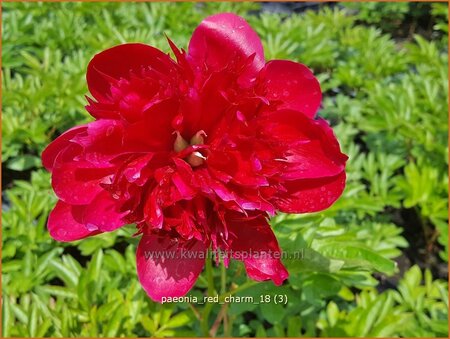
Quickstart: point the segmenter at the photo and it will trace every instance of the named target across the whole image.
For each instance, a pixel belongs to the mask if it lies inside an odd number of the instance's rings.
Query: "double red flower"
[[[257,35],[243,19],[233,14],[226,13],[207,17],[194,32],[187,53],[169,43],[176,60],[148,45],[134,43],[117,46],[96,55],[87,68],[87,82],[92,98],[86,108],[96,121],[68,130],[49,145],[42,156],[44,166],[52,173],[52,185],[59,200],[49,217],[48,228],[52,238],[61,241],[72,241],[116,229],[125,224],[135,223],[142,236],[137,251],[137,270],[142,286],[153,300],[187,294],[204,267],[206,249],[210,248],[230,253],[229,257],[243,261],[249,276],[258,281],[270,279],[278,286],[289,276],[278,255],[256,256],[242,254],[259,252],[280,254],[280,247],[266,219],[278,211],[293,213],[315,212],[329,207],[341,194],[345,185],[345,157],[328,123],[315,116],[321,102],[321,90],[317,80],[306,66],[290,61],[276,60],[265,63],[262,45]],[[187,258],[182,251],[190,252]]]

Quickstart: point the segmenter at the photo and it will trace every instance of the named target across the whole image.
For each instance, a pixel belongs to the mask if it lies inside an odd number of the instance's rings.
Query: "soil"
[[[3,162],[2,164],[1,176],[2,184],[2,191],[11,187],[14,180],[23,180],[27,181],[30,180],[32,171],[36,169],[32,169],[24,171],[15,171],[7,168]]]
[[[436,231],[433,225],[430,223],[423,225],[417,210],[413,208],[409,209],[402,209],[400,212],[403,222],[402,226],[404,230],[403,235],[407,240],[410,245],[404,252],[405,260],[398,261],[400,270],[405,267],[400,267],[408,260],[411,265],[417,265],[423,269],[427,268],[431,270],[433,277],[448,280],[448,266],[439,255],[439,252],[443,249],[441,245],[433,239]]]
[[[376,273],[375,276],[381,283],[376,287],[380,292],[389,289],[395,289],[399,281],[407,270],[414,265],[418,265],[422,270],[429,269],[435,279],[438,278],[448,281],[448,264],[440,257],[439,252],[443,249],[441,245],[435,241],[433,235],[436,231],[432,224],[423,225],[417,210],[413,208],[408,209],[400,209],[389,212],[393,217],[393,222],[404,229],[402,235],[409,244],[408,248],[404,249],[402,255],[394,259],[398,266],[398,271],[395,275],[388,277]]]

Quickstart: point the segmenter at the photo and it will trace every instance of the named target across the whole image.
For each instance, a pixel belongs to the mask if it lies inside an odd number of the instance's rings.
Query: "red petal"
[[[277,240],[270,227],[264,215],[251,218],[227,218],[227,225],[230,233],[236,237],[232,241],[231,249],[234,253],[234,258],[239,259],[236,255],[240,255],[240,259],[244,262],[249,277],[257,281],[262,281],[270,279],[277,285],[281,285],[284,280],[288,278],[288,273],[281,261],[281,252]]]
[[[203,268],[205,260],[207,247],[201,242],[194,239],[186,243],[187,249],[177,249],[178,243],[169,237],[163,237],[155,235],[143,235],[138,247],[136,255],[137,261],[137,271],[140,282],[147,294],[155,301],[161,302],[163,297],[177,297],[184,296],[192,287],[197,279]]]
[[[113,47],[102,52],[94,56],[90,63],[89,63],[86,76],[89,90],[94,97],[98,100],[107,101],[110,90],[111,83],[122,78],[128,78],[131,72],[139,71],[143,67],[151,67],[160,72],[167,73],[168,68],[172,66],[172,61],[166,54],[155,48],[144,44],[134,43],[129,43]]]
[[[265,82],[267,90],[266,96],[269,100],[280,101],[280,108],[285,108],[299,111],[310,117],[314,117],[318,110],[321,103],[322,95],[319,82],[305,65],[290,61],[284,60],[275,60],[268,62],[263,72],[265,78]]]
[[[87,128],[85,133],[80,133],[71,140],[83,148],[83,153],[81,157],[92,165],[98,168],[111,167],[110,159],[112,159],[124,151],[123,142],[124,127],[121,121],[109,119],[103,119],[91,122],[86,125]]]
[[[189,44],[188,51],[189,60],[200,68],[206,66],[209,71],[216,71],[225,68],[232,62],[243,62],[254,54],[254,58],[248,70],[248,76],[255,75],[264,65],[264,54],[261,42],[257,34],[248,24],[243,18],[231,13],[221,13],[209,17],[203,20],[194,32]]]
[[[148,195],[144,208],[144,216],[146,220],[147,224],[149,224],[152,228],[161,229],[163,225],[164,221],[164,217],[162,209],[158,201],[158,197],[159,191],[155,189]]]
[[[339,144],[332,130],[329,126],[323,119],[315,120],[306,117],[298,112],[289,110],[283,110],[269,113],[259,120],[263,133],[263,137],[274,145],[274,149],[279,153],[276,160],[280,169],[280,173],[279,178],[283,180],[293,180],[311,178],[317,178],[334,176],[340,173],[344,170],[347,156],[341,153]]]
[[[143,119],[128,126],[125,131],[124,137],[126,147],[132,149],[152,152],[155,151],[172,151],[175,138],[171,124],[178,111],[178,103],[174,100],[169,99],[160,102],[154,105],[146,111]]]
[[[222,71],[208,77],[202,85],[200,90],[191,89],[180,104],[180,110],[183,120],[181,124],[181,133],[184,135],[193,135],[200,130],[204,130],[208,135],[213,131],[215,126],[223,119],[228,104],[221,93],[221,89],[230,88],[230,76],[225,76]]]
[[[69,145],[69,141],[78,134],[86,130],[86,125],[81,126],[77,126],[68,130],[62,134],[57,138],[50,143],[42,153],[42,162],[44,166],[48,171],[52,172],[54,162],[59,153]]]
[[[88,206],[86,209],[84,216],[84,222],[89,229],[98,229],[104,232],[109,232],[121,227],[126,223],[121,220],[128,213],[118,212],[118,201],[113,199],[108,191],[103,191],[98,194]]]
[[[91,164],[85,161],[63,161],[64,154],[69,150],[65,152],[61,152],[55,162],[52,175],[52,186],[56,194],[59,198],[67,203],[77,205],[82,205],[89,204],[94,198],[99,193],[103,190],[100,184],[112,171],[110,168],[96,168]]]
[[[262,186],[267,186],[268,184],[267,179],[259,173],[256,166],[254,157],[246,151],[240,149],[236,151],[231,150],[227,152],[211,152],[208,158],[208,165],[214,175],[218,171],[223,172],[230,176],[234,181],[240,185],[253,187]]]
[[[325,209],[332,205],[341,195],[345,187],[346,175],[344,171],[337,176],[317,179],[308,179],[292,181],[288,181],[282,184],[287,189],[287,193],[280,193],[277,198],[272,201],[280,211],[287,213],[307,213],[320,211]]]
[[[48,229],[50,234],[55,240],[65,242],[73,241],[101,233],[102,232],[88,230],[81,220],[86,206],[72,206],[62,201],[58,201],[54,209],[50,213],[48,221]]]
[[[146,167],[154,157],[154,153],[146,153],[143,155],[139,156],[128,163],[127,164],[125,169],[123,170],[123,174],[128,182],[132,183],[136,183],[138,185],[144,185],[148,178],[148,175],[146,175],[145,170]]]

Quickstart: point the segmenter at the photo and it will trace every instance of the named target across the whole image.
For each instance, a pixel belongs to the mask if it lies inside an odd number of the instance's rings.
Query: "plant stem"
[[[208,296],[213,296],[214,294],[214,284],[212,266],[212,259],[208,256],[206,260],[205,266],[207,285],[207,292]],[[209,315],[212,309],[212,303],[206,303],[202,313],[201,323],[201,327],[203,334],[206,338],[210,336],[209,329]]]
[[[222,261],[221,270],[221,294],[224,294],[226,290],[226,268],[224,263]]]
[[[233,295],[244,290],[253,286],[257,284],[257,282],[255,281],[249,281],[241,285],[234,290],[224,293],[219,296],[219,301],[222,297],[223,298],[228,295]]]
[[[212,259],[210,258],[209,257],[206,261],[206,271],[208,287],[207,292],[208,292],[208,296],[213,296],[214,292],[214,283],[213,276],[212,263]]]
[[[206,303],[202,313],[201,327],[203,334],[204,337],[208,337],[210,336],[209,329],[209,315],[212,309],[212,303]]]
[[[220,291],[221,295],[225,294],[226,290],[226,273],[227,273],[224,260],[223,262],[222,260],[221,267],[221,289]],[[223,309],[224,313],[222,315],[222,320],[224,329],[224,333],[227,332],[229,332],[228,327],[228,315],[226,311],[228,305],[223,305],[226,307]]]

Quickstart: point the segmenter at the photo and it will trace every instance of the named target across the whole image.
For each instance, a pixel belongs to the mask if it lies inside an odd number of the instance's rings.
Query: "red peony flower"
[[[345,165],[346,159],[329,125],[322,119],[315,117],[321,102],[321,90],[317,80],[306,66],[286,60],[275,60],[265,63],[262,45],[257,35],[243,18],[226,13],[207,17],[194,32],[187,51],[180,50],[169,40],[170,46],[176,59],[148,45],[134,43],[119,45],[96,55],[87,67],[87,82],[91,96],[87,109],[96,121],[70,129],[51,143],[42,154],[43,164],[52,174],[52,186],[59,200],[49,217],[48,228],[52,237],[59,241],[73,241],[104,232],[110,232],[126,224],[135,223],[142,236],[137,251],[137,271],[142,286],[153,300],[184,295],[190,290],[203,268],[207,249],[219,250],[243,262],[249,277],[258,281],[270,279],[279,286],[289,275],[279,258],[280,249],[267,219],[278,211],[289,213],[315,212],[329,207],[341,194],[345,185]],[[264,256],[242,255],[255,252],[278,254]]]

